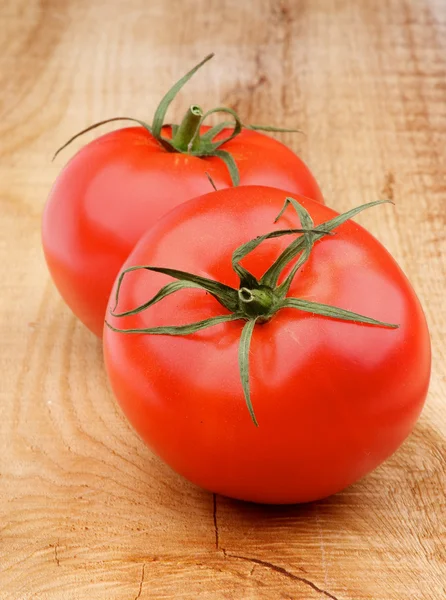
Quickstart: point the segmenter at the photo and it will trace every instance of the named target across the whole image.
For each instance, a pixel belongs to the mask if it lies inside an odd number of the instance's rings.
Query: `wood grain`
[[[446,389],[445,240],[446,210],[445,152],[446,114],[446,6],[443,0],[298,0],[182,0],[64,0],[4,0],[1,5],[0,50],[0,168],[2,291],[0,298],[0,600],[190,599],[211,600],[236,599],[439,600],[446,597],[445,416]],[[249,505],[210,495],[182,480],[147,450],[123,418],[106,384],[99,342],[76,322],[51,284],[40,250],[40,215],[51,184],[70,152],[51,163],[52,152],[75,131],[97,120],[121,114],[149,118],[166,87],[211,50],[218,56],[193,81],[173,107],[172,116],[180,117],[187,102],[198,101],[209,108],[223,102],[237,108],[246,121],[302,127],[307,136],[281,136],[312,166],[328,201],[340,211],[384,195],[395,200],[395,209],[388,220],[372,210],[358,218],[387,246],[409,276],[425,308],[433,338],[433,374],[427,405],[413,434],[390,460],[367,478],[337,496],[312,505],[280,508]]]

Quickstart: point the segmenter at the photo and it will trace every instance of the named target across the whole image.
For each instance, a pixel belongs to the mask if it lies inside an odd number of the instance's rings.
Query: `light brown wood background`
[[[446,399],[445,351],[446,99],[446,0],[122,0],[2,0],[0,11],[0,196],[1,203],[0,388],[0,600],[156,600],[160,599],[309,600],[440,600],[446,597],[445,503]],[[208,108],[224,103],[237,108],[244,120],[302,128],[307,136],[282,136],[312,167],[330,204],[341,211],[386,195],[397,205],[386,220],[378,209],[358,218],[388,247],[406,272],[423,302],[432,334],[433,375],[426,407],[412,436],[389,461],[368,477],[335,497],[311,505],[278,508],[249,505],[208,494],[185,482],[151,454],[128,426],[106,384],[99,341],[79,325],[58,296],[48,276],[40,248],[40,218],[49,187],[74,147],[51,164],[52,152],[74,132],[102,118],[124,114],[148,119],[168,86],[211,50],[217,57],[190,82],[170,113],[178,119],[189,102],[198,102]]]

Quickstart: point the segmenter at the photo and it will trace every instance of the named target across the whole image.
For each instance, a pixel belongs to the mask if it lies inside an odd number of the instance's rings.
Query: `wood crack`
[[[140,583],[139,584],[139,589],[137,595],[136,595],[134,600],[138,600],[140,598],[142,591],[144,580],[145,574],[145,570],[146,564],[145,562],[142,566]]]
[[[327,591],[319,587],[307,578],[301,577],[294,574],[282,567],[263,560],[229,553],[223,550],[223,553],[225,557],[233,558],[241,560],[265,567],[266,568],[282,575],[292,580],[301,582],[320,594],[325,596],[333,600],[339,600],[338,598]]]
[[[59,541],[54,545],[54,555],[55,561],[58,567],[60,567],[60,561],[58,557],[58,553]]]

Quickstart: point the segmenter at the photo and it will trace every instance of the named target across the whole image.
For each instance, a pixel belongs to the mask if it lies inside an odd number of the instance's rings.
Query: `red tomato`
[[[187,336],[124,334],[104,328],[105,363],[112,387],[122,409],[141,437],[167,464],[194,483],[210,491],[245,500],[270,503],[308,502],[336,493],[374,469],[398,448],[415,424],[424,403],[430,375],[430,340],[423,311],[411,286],[393,258],[373,236],[351,220],[336,229],[336,234],[316,242],[309,258],[294,278],[288,296],[326,303],[400,326],[396,329],[353,323],[288,308],[279,310],[268,322],[254,326],[250,352],[251,399],[259,427],[253,424],[243,394],[238,367],[239,342],[244,321],[226,322]],[[239,280],[231,266],[231,253],[240,245],[261,234],[286,227],[300,227],[296,213],[288,208],[277,224],[273,224],[287,194],[279,190],[255,186],[228,189],[193,199],[169,213],[142,238],[123,266],[151,265],[188,271],[238,288]],[[140,328],[185,324],[228,313],[210,293],[186,288],[141,312],[127,317],[106,316],[114,328]],[[119,311],[127,311],[145,302],[172,279],[164,274],[140,270],[125,275],[120,292]],[[291,241],[283,237],[265,241],[242,262],[258,279]],[[307,198],[294,196],[311,214],[317,225],[337,215],[333,210]]]
[[[202,158],[185,154],[169,152],[143,127],[131,127],[109,133],[88,144],[74,156],[59,176],[52,189],[44,211],[42,235],[45,256],[54,282],[65,301],[82,322],[98,336],[102,335],[103,324],[107,301],[115,278],[121,266],[142,234],[169,210],[189,199],[208,192],[212,189],[205,172],[210,174],[218,189],[231,186],[231,180],[226,166],[218,156]],[[230,153],[238,164],[241,185],[258,184],[279,187],[324,202],[319,188],[307,166],[285,145],[259,132],[244,129],[239,135],[220,147]],[[226,128],[217,136],[215,140],[226,138],[232,132]],[[170,137],[170,126],[163,129],[164,137]],[[201,133],[208,131],[209,127],[201,127]]]

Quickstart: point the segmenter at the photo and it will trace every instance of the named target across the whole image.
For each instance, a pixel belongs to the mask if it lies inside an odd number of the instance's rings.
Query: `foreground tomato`
[[[52,189],[43,216],[42,238],[45,255],[52,277],[62,296],[73,311],[94,333],[101,336],[106,305],[114,280],[122,264],[140,237],[156,220],[178,204],[212,189],[207,172],[218,189],[230,187],[233,183],[275,186],[308,196],[322,202],[322,195],[314,178],[304,163],[286,146],[256,130],[244,128],[233,110],[220,108],[205,114],[196,106],[190,107],[180,127],[162,126],[166,111],[174,96],[169,92],[160,104],[151,127],[141,122],[142,126],[122,129],[102,136],[81,149],[61,172]],[[210,128],[201,124],[211,112],[221,112],[235,120],[234,128],[217,126]],[[199,65],[173,87],[175,94],[197,69]]]
[[[309,259],[301,245],[300,266],[284,299],[299,298],[296,307],[276,310],[267,298],[266,313],[253,306],[269,296],[268,286],[258,286],[261,275],[275,286],[271,265],[290,243],[290,235],[262,241],[242,262],[247,272],[236,263],[250,247],[234,256],[242,287],[231,265],[232,251],[249,240],[276,229],[301,227],[295,211],[290,206],[274,225],[287,193],[255,186],[225,190],[194,199],[169,213],[140,241],[124,265],[125,277],[121,276],[117,317],[107,313],[109,327],[134,330],[188,324],[223,315],[230,318],[232,297],[244,300],[244,317],[258,315],[249,348],[250,322],[241,318],[191,333],[171,330],[151,331],[176,335],[130,334],[104,328],[105,361],[112,387],[125,414],[146,443],[176,471],[205,489],[236,498],[267,503],[291,503],[315,500],[337,492],[371,471],[396,450],[414,426],[427,392],[430,370],[430,342],[423,311],[406,277],[384,247],[365,230],[350,220],[334,229],[322,224],[320,231],[332,231],[335,235],[307,234],[298,238],[310,241]],[[334,211],[307,198],[294,196],[314,219],[314,226],[301,210],[301,225],[308,229],[337,216]],[[180,289],[157,303],[138,309],[164,286],[175,281]],[[202,280],[172,271],[173,277],[143,269],[125,270],[138,265],[175,269],[207,278]],[[359,323],[361,317],[348,311],[399,326],[394,329],[383,325]],[[244,379],[249,358],[250,388],[243,393],[240,373]],[[226,285],[215,290],[207,280],[216,280]],[[344,308],[332,317],[329,305]],[[202,283],[207,291],[185,287]],[[109,308],[115,309],[114,293]]]

